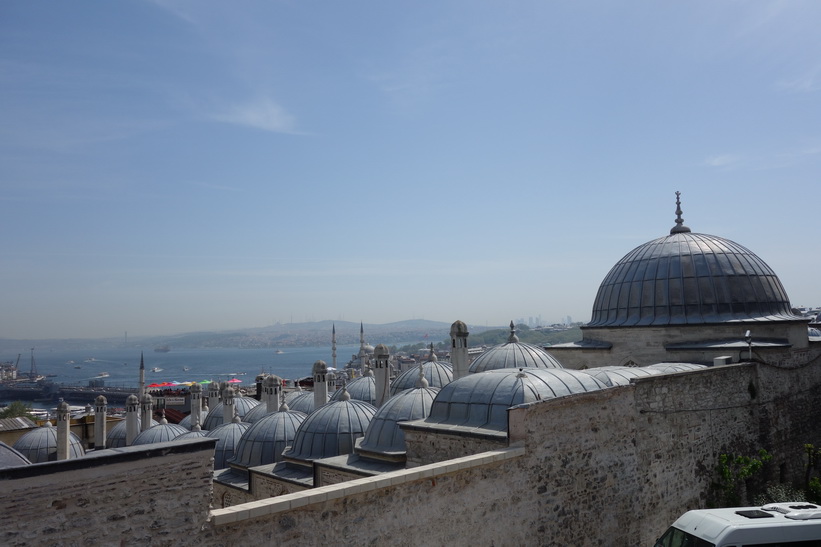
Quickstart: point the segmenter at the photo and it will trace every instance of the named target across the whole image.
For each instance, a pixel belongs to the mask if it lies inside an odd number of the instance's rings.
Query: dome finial
[[[677,204],[676,213],[677,217],[675,221],[675,226],[670,230],[670,234],[683,233],[687,233],[691,232],[690,228],[683,225],[683,222],[680,198],[681,192],[676,191],[676,206]]]
[[[428,362],[434,362],[438,359],[434,351],[433,343],[431,341],[429,348]]]
[[[425,377],[424,368],[423,364],[420,362],[418,369],[419,369],[418,376],[415,386],[418,388],[429,388],[429,383]]]
[[[515,332],[515,326],[513,321],[511,319],[510,326],[510,334],[508,339],[508,343],[515,343],[519,342],[519,339]]]

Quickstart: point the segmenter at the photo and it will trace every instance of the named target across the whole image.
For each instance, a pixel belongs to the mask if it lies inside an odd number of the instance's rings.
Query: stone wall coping
[[[466,469],[482,466],[519,457],[525,455],[525,449],[521,447],[500,449],[412,468],[405,469],[331,485],[246,503],[221,509],[215,509],[210,512],[210,521],[215,526],[223,525],[275,514],[306,506],[365,492],[436,477]]]

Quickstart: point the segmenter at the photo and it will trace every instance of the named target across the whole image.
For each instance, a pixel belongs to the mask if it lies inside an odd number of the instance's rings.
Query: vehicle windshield
[[[715,544],[709,542],[674,527],[670,527],[667,531],[661,538],[657,540],[655,547],[715,547]]]

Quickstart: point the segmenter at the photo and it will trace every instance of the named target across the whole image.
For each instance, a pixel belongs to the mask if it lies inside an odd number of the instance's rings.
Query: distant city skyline
[[[613,265],[637,245],[667,234],[675,220],[675,191],[681,191],[684,221],[693,231],[729,238],[757,253],[778,274],[794,307],[819,305],[818,204],[821,200],[821,46],[821,4],[812,1],[727,3],[697,0],[683,4],[587,2],[472,3],[449,0],[429,4],[244,2],[241,7],[217,1],[159,0],[69,3],[48,0],[36,3],[12,1],[0,5],[0,231],[0,286],[3,290],[0,338],[92,338],[157,335],[257,327],[279,322],[332,319],[384,323],[414,318],[503,326],[513,319],[541,316],[544,322],[588,321],[599,284]]]

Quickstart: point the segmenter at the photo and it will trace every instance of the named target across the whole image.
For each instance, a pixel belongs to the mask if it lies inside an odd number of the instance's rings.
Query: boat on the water
[[[183,366],[183,371],[188,372],[186,371],[190,371],[190,367],[186,366]]]
[[[171,349],[169,345],[164,345],[156,347],[154,349],[155,352],[166,353],[171,351]]]
[[[106,378],[110,376],[111,375],[107,372],[101,372],[94,378]]]
[[[163,369],[158,367],[153,367],[150,371],[155,373],[163,371]]]

